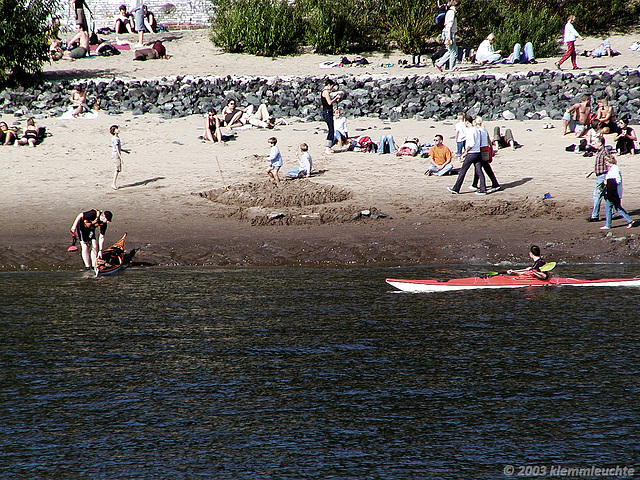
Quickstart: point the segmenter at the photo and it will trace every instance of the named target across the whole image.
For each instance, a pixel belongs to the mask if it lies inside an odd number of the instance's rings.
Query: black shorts
[[[82,227],[78,227],[77,230],[78,237],[81,242],[89,243],[90,242],[94,239],[96,238],[95,231],[95,229],[90,229]]]

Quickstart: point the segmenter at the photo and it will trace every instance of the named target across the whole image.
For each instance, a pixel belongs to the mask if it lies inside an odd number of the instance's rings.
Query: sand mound
[[[197,194],[214,202],[232,206],[247,207],[253,207],[258,206],[272,208],[299,207],[313,205],[319,205],[344,201],[352,198],[352,193],[347,190],[333,186],[320,185],[304,180],[284,181],[277,185],[271,182],[253,183],[231,186],[227,189],[216,189]]]
[[[219,215],[245,221],[257,226],[274,225],[325,224],[391,218],[375,207],[358,205],[351,202],[353,195],[351,191],[330,185],[320,185],[305,179],[280,182],[279,186],[271,182],[253,183],[231,186],[227,189],[216,189],[193,194],[220,204]]]

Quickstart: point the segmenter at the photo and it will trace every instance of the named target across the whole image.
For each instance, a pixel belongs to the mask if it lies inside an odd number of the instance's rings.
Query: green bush
[[[212,31],[211,38],[214,44],[228,52],[239,53],[249,53],[257,55],[274,56],[295,53],[298,49],[299,43],[302,33],[300,16],[296,12],[296,8],[288,4],[287,0],[217,0],[215,4],[215,15],[212,19]]]
[[[345,51],[347,47],[357,36],[357,15],[349,7],[351,2],[338,0],[321,0],[313,3],[309,2],[304,5],[307,22],[307,30],[306,39],[317,53],[335,53]]]
[[[421,54],[425,53],[427,47],[426,40],[434,30],[434,22],[436,7],[424,2],[417,2],[414,0],[394,0],[389,5],[389,9],[387,23],[390,37],[404,53],[413,54]]]
[[[48,19],[56,9],[59,0],[42,0],[38,1],[16,0],[0,0],[0,85],[6,85],[10,80],[16,83],[25,84],[33,80],[33,74],[39,73],[42,69],[44,62],[48,60],[49,44],[48,40],[50,23]]]
[[[493,33],[496,37],[497,49],[501,49],[506,57],[516,42],[523,45],[527,42],[531,42],[534,46],[534,51],[537,57],[547,57],[556,55],[558,48],[558,34],[564,22],[557,14],[545,8],[538,9],[527,8],[515,10],[505,17]]]
[[[381,24],[378,20],[381,16],[380,12],[386,7],[376,0],[297,0],[299,10],[306,22],[306,29],[305,40],[317,53],[337,53],[353,50],[370,49],[386,45],[385,34]]]

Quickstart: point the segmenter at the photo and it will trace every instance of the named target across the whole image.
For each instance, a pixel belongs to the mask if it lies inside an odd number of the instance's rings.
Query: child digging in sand
[[[270,162],[270,166],[268,167],[266,172],[273,181],[277,184],[280,182],[279,175],[279,170],[282,166],[282,158],[279,150],[276,145],[277,141],[276,137],[270,137],[267,142],[271,145],[270,154],[267,160]]]
[[[122,168],[122,152],[130,153],[130,150],[125,150],[121,148],[121,141],[119,137],[119,127],[116,125],[112,125],[109,130],[111,135],[112,157],[114,163],[115,169],[112,185],[112,187],[115,191],[119,188],[116,183],[118,175]]]

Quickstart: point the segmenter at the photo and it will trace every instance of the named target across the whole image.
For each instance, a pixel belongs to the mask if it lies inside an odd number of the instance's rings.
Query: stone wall
[[[459,110],[473,115],[481,115],[487,120],[541,118],[535,114],[544,110],[552,119],[560,119],[567,106],[578,101],[583,94],[590,94],[593,100],[606,97],[614,107],[618,117],[625,116],[634,121],[640,116],[640,71],[623,69],[616,72],[595,74],[546,71],[500,77],[492,75],[446,76],[419,75],[393,78],[366,76],[348,76],[334,77],[345,96],[340,105],[347,117],[371,116],[394,120],[402,118],[429,119],[439,120],[454,117]],[[113,114],[131,111],[135,114],[153,113],[168,118],[204,113],[212,106],[219,111],[229,98],[234,98],[239,105],[266,103],[273,117],[298,117],[310,121],[320,121],[319,94],[325,77],[217,77],[195,78],[188,75],[150,80],[93,80],[86,83],[90,103],[99,97],[103,111]],[[27,89],[6,90],[0,94],[0,110],[4,115],[49,117],[58,116],[69,108],[69,94],[74,84],[67,79]]]
[[[145,0],[145,3],[154,14],[158,23],[168,25],[169,29],[184,28],[190,28],[198,26],[209,26],[212,4],[210,0]],[[94,13],[92,18],[85,9],[89,23],[93,17],[96,29],[113,26],[113,20],[118,11],[118,7],[122,4],[129,6],[129,0],[87,0],[90,10]],[[73,30],[75,23],[74,17],[68,6],[63,3],[64,8],[61,8],[58,14],[62,19],[62,24]]]

